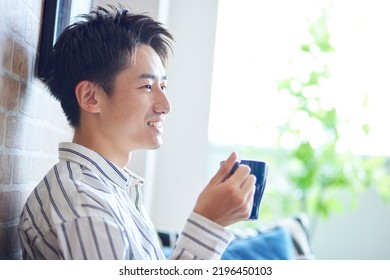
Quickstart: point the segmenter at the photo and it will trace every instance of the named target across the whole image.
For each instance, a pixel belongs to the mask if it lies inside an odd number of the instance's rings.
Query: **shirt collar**
[[[63,142],[59,144],[59,159],[69,160],[77,163],[86,167],[92,171],[96,173],[109,180],[123,189],[128,190],[131,186],[138,185],[143,185],[144,181],[143,179],[126,168],[122,169],[117,166],[107,159],[98,153],[81,145],[74,143],[67,142]]]

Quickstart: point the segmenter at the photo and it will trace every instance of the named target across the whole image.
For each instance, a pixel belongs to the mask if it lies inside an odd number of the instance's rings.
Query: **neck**
[[[111,140],[101,135],[95,131],[91,131],[88,129],[79,127],[75,129],[74,136],[72,142],[81,145],[94,151],[98,153],[116,165],[121,168],[125,168],[130,161],[131,157],[131,152],[123,151],[120,150],[119,145],[115,145]]]

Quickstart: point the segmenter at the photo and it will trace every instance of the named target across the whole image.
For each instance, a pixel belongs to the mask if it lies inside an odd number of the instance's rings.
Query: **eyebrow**
[[[156,75],[149,73],[143,73],[145,74],[141,74],[139,77],[139,79],[150,79],[154,80],[156,79]],[[167,75],[163,75],[165,76],[162,76],[162,80],[167,80],[168,76],[167,78]]]

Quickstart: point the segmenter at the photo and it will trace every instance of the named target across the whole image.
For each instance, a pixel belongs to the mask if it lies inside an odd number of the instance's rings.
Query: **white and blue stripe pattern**
[[[30,195],[23,210],[19,225],[19,233],[24,259],[164,259],[156,233],[151,221],[141,203],[141,188],[144,180],[128,170],[122,170],[106,159],[95,152],[74,143],[61,143],[59,149],[59,161],[47,174]],[[172,259],[219,259],[226,247],[232,239],[232,235],[220,226],[195,213],[191,213],[173,251]]]

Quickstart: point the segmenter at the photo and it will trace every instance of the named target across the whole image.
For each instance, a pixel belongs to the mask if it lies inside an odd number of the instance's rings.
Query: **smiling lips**
[[[162,122],[160,121],[149,121],[146,123],[150,126],[157,128],[162,128]]]

